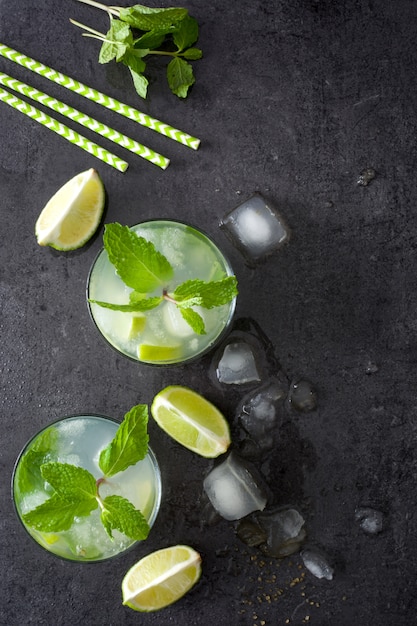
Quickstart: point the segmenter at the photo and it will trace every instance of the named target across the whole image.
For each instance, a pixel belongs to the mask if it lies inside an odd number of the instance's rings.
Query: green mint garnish
[[[23,454],[17,469],[15,478],[18,490],[21,493],[29,492],[43,485],[43,479],[40,470],[40,466],[48,460],[51,460],[51,456],[56,450],[56,446],[58,438],[58,430],[54,427],[50,427],[39,435],[36,440],[31,446],[29,450]]]
[[[126,415],[115,436],[108,446],[102,450],[99,459],[99,466],[105,477],[110,477],[125,470],[131,465],[135,464],[146,456],[148,447],[148,436],[147,432],[148,412],[146,405],[137,405],[130,410]]]
[[[127,499],[117,495],[112,495],[105,498],[102,502],[102,507],[101,520],[108,535],[112,538],[112,530],[116,529],[132,539],[139,540],[146,539],[149,533],[149,526],[142,513],[133,506]]]
[[[55,492],[50,498],[33,510],[23,516],[24,522],[42,532],[56,532],[68,530],[74,522],[74,518],[89,515],[98,505],[96,497],[96,480],[87,470],[70,464],[52,462],[41,465],[41,473],[44,479],[54,488]]]
[[[167,66],[167,81],[172,92],[179,97],[183,98],[187,97],[189,89],[195,81],[192,65],[188,62],[201,59],[202,51],[194,46],[199,36],[199,27],[197,21],[189,15],[187,9],[179,7],[152,8],[141,5],[127,7],[107,6],[93,0],[80,0],[80,1],[106,11],[110,18],[110,27],[107,33],[101,33],[72,19],[71,22],[85,31],[84,35],[97,39],[102,42],[99,57],[99,63],[107,63],[113,60],[123,63],[129,68],[136,91],[142,98],[146,98],[149,81],[144,74],[146,67],[145,57],[155,55],[172,57]]]
[[[157,251],[152,243],[132,232],[129,227],[114,223],[106,225],[103,239],[105,248],[108,254],[110,262],[115,266],[118,274],[125,284],[132,289],[146,293],[151,292],[171,279],[173,275],[173,269],[165,257]]]
[[[26,524],[42,532],[58,532],[70,529],[76,517],[87,516],[100,506],[101,512],[101,520],[107,533],[112,539],[112,530],[117,529],[133,540],[142,540],[148,536],[149,526],[143,515],[126,499],[117,495],[110,495],[102,499],[99,492],[101,483],[111,484],[109,478],[135,464],[146,456],[148,448],[148,436],[147,432],[148,414],[147,405],[136,405],[125,416],[110,444],[102,450],[99,459],[99,466],[104,475],[97,480],[87,469],[70,464],[55,462],[43,463],[40,467],[41,476],[54,490],[52,496],[40,505],[22,516]],[[45,446],[47,441],[41,441],[40,445]],[[34,456],[31,462],[37,464]]]
[[[130,304],[117,304],[90,299],[91,303],[117,311],[134,313],[148,311],[155,308],[165,301],[170,303],[178,308],[184,320],[188,323],[195,333],[202,335],[206,332],[203,319],[199,313],[192,308],[196,306],[208,309],[224,305],[232,300],[238,293],[236,276],[228,276],[216,281],[188,280],[177,286],[172,293],[169,289],[169,282],[174,278],[174,270],[166,258],[161,252],[157,251],[153,244],[135,233],[129,227],[114,223],[106,225],[104,236],[104,246],[110,261],[114,266],[117,273],[125,284],[134,290],[130,295]],[[156,290],[161,289],[161,295],[148,297],[148,293]]]

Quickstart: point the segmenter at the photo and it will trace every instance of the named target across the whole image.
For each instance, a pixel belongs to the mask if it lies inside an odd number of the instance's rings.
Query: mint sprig
[[[199,36],[199,27],[197,21],[189,15],[187,9],[181,7],[151,8],[140,4],[128,7],[107,6],[93,0],[79,0],[82,2],[106,11],[110,19],[110,29],[104,34],[74,20],[70,22],[86,31],[83,35],[97,39],[103,43],[99,53],[99,63],[107,63],[113,60],[123,63],[129,68],[136,91],[142,98],[146,98],[149,81],[145,75],[146,65],[144,58],[153,55],[169,56],[171,59],[167,66],[167,81],[172,92],[180,98],[186,98],[190,87],[194,84],[195,80],[192,66],[190,62],[202,58],[202,51],[194,46]]]
[[[145,458],[148,448],[148,436],[147,432],[148,412],[146,405],[136,405],[126,414],[113,439],[100,453],[99,466],[104,475],[97,479],[86,469],[71,464],[55,462],[43,463],[40,467],[40,474],[53,490],[51,497],[37,507],[22,516],[26,524],[42,532],[57,532],[69,530],[77,517],[84,517],[89,515],[100,506],[101,512],[101,520],[108,535],[112,538],[112,531],[116,529],[135,540],[143,540],[148,536],[149,526],[143,514],[127,499],[117,495],[112,495],[102,498],[100,494],[100,487],[103,483],[110,484],[109,478],[125,470],[130,466]],[[36,463],[36,457],[31,457],[28,462]],[[42,441],[42,449],[46,442]]]
[[[217,281],[205,281],[198,279],[187,280],[174,288],[173,292],[169,287],[169,283],[174,277],[174,270],[164,255],[156,249],[153,244],[135,233],[128,226],[122,226],[118,223],[106,224],[104,236],[104,247],[107,252],[110,262],[114,265],[117,273],[125,284],[134,290],[130,295],[130,302],[126,304],[119,304],[90,299],[89,302],[112,310],[131,313],[148,311],[154,309],[164,301],[176,306],[184,319],[196,333],[201,335],[206,333],[204,321],[201,315],[192,307],[200,307],[206,309],[210,309],[229,303],[238,293],[236,276],[227,276]],[[160,288],[161,294],[149,296],[148,293]]]

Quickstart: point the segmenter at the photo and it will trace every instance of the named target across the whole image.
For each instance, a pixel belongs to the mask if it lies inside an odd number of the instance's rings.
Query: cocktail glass
[[[98,461],[101,450],[107,446],[114,437],[119,425],[118,421],[99,415],[78,415],[65,417],[51,424],[42,430],[29,441],[20,453],[15,466],[12,479],[12,495],[17,513],[25,529],[36,542],[51,553],[68,560],[83,562],[102,561],[118,555],[132,547],[136,542],[115,529],[112,540],[106,532],[100,518],[100,507],[93,511],[90,515],[77,518],[69,530],[58,532],[41,532],[27,525],[22,516],[35,508],[50,497],[52,489],[41,476],[40,467],[43,463],[53,462],[68,463],[82,467],[99,479],[102,475],[98,465]],[[147,457],[110,478],[100,485],[100,495],[117,494],[129,500],[144,516],[151,528],[158,513],[161,497],[161,477],[156,457],[149,447]]]
[[[112,310],[89,302],[90,313],[97,328],[111,346],[129,358],[154,365],[167,365],[187,362],[205,353],[215,346],[227,331],[234,313],[236,297],[227,304],[210,309],[198,308],[198,312],[203,318],[207,334],[197,335],[184,320],[175,306],[166,300],[156,308],[141,314],[135,314]],[[186,280],[195,279],[214,281],[234,275],[229,262],[209,237],[199,230],[180,222],[169,220],[154,220],[132,226],[131,230],[153,243],[158,251],[166,257],[174,269],[174,278],[169,286],[171,290]],[[122,282],[110,260],[104,248],[98,255],[89,274],[87,289],[87,299],[118,304],[128,304],[131,290]]]

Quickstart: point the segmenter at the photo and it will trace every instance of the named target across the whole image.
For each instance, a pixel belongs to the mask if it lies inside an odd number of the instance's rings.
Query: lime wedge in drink
[[[167,345],[162,346],[147,344],[140,344],[138,347],[138,357],[141,361],[153,363],[162,362],[164,363],[175,362],[179,360],[181,356],[181,347],[178,345],[167,346]]]
[[[129,339],[133,339],[142,333],[145,327],[146,323],[146,315],[138,313],[132,317],[131,323],[129,331]]]

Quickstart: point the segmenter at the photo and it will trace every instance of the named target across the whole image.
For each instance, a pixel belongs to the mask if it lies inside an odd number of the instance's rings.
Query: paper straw
[[[195,150],[199,148],[200,140],[180,130],[174,128],[136,109],[83,84],[35,60],[28,57],[5,45],[0,43],[0,54],[12,61],[54,82],[130,119],[165,136],[170,138]]]
[[[5,90],[0,87],[0,100],[2,101],[63,137],[73,144],[81,148],[107,164],[122,172],[126,171],[128,167],[128,163],[110,152],[87,139],[43,112]]]
[[[165,157],[148,148],[113,129],[66,104],[26,84],[11,77],[4,73],[0,72],[0,84],[1,84],[28,97],[71,119],[116,143],[147,160],[164,169],[168,166],[170,161]]]

